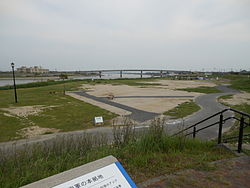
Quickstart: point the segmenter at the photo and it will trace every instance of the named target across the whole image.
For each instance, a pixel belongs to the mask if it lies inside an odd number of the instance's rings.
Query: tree
[[[64,79],[68,79],[68,75],[66,74],[61,73],[59,76],[60,79],[63,79],[64,82]],[[65,83],[63,83],[64,88],[63,91],[64,96],[65,94]]]
[[[59,76],[59,78],[65,80],[63,79],[68,79],[68,75],[66,74],[61,73]]]

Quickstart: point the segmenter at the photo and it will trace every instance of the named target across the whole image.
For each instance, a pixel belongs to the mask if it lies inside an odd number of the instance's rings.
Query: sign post
[[[137,188],[137,187],[120,163],[114,156],[109,156],[104,158],[81,166],[50,177],[44,179],[30,184],[22,187],[23,188]]]
[[[102,125],[104,121],[103,122],[103,117],[101,116],[97,117],[95,117],[94,120],[94,124],[97,125]]]

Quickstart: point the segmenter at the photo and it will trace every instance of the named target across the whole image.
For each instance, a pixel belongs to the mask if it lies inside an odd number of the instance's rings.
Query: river
[[[42,79],[37,78],[33,79],[29,78],[16,78],[16,84],[22,84],[35,82],[46,81],[50,78],[40,78]],[[101,79],[115,79],[120,78],[120,74],[118,73],[103,73]],[[11,78],[8,78],[4,79],[0,79],[0,86],[13,85],[13,79]],[[69,79],[100,79],[99,76],[72,76],[74,77],[70,77]],[[140,78],[140,74],[131,74],[123,73],[122,76],[124,78]],[[151,77],[151,75],[143,75],[143,78]],[[51,79],[55,80],[59,80],[57,78],[52,78]]]

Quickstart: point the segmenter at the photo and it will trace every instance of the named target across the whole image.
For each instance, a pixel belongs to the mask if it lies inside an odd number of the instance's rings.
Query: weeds
[[[186,168],[191,168],[209,161],[216,160],[232,156],[231,154],[213,147],[213,143],[190,139],[184,139],[181,137],[167,137],[164,131],[164,120],[155,119],[147,130],[140,134],[136,133],[132,122],[126,120],[124,126],[114,126],[113,134],[114,139],[101,134],[88,134],[56,137],[54,140],[36,144],[27,144],[21,148],[15,145],[11,148],[7,148],[0,150],[0,187],[18,187],[61,172],[101,158],[109,155],[113,155],[122,163],[124,167],[136,182],[141,182],[148,178]],[[111,145],[109,141],[113,141]]]

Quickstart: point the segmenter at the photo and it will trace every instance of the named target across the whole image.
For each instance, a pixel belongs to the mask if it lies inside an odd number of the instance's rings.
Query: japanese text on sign
[[[52,188],[131,188],[130,184],[127,181],[123,175],[117,167],[115,163],[112,164],[107,166],[99,169],[90,173],[84,175],[54,187]]]

